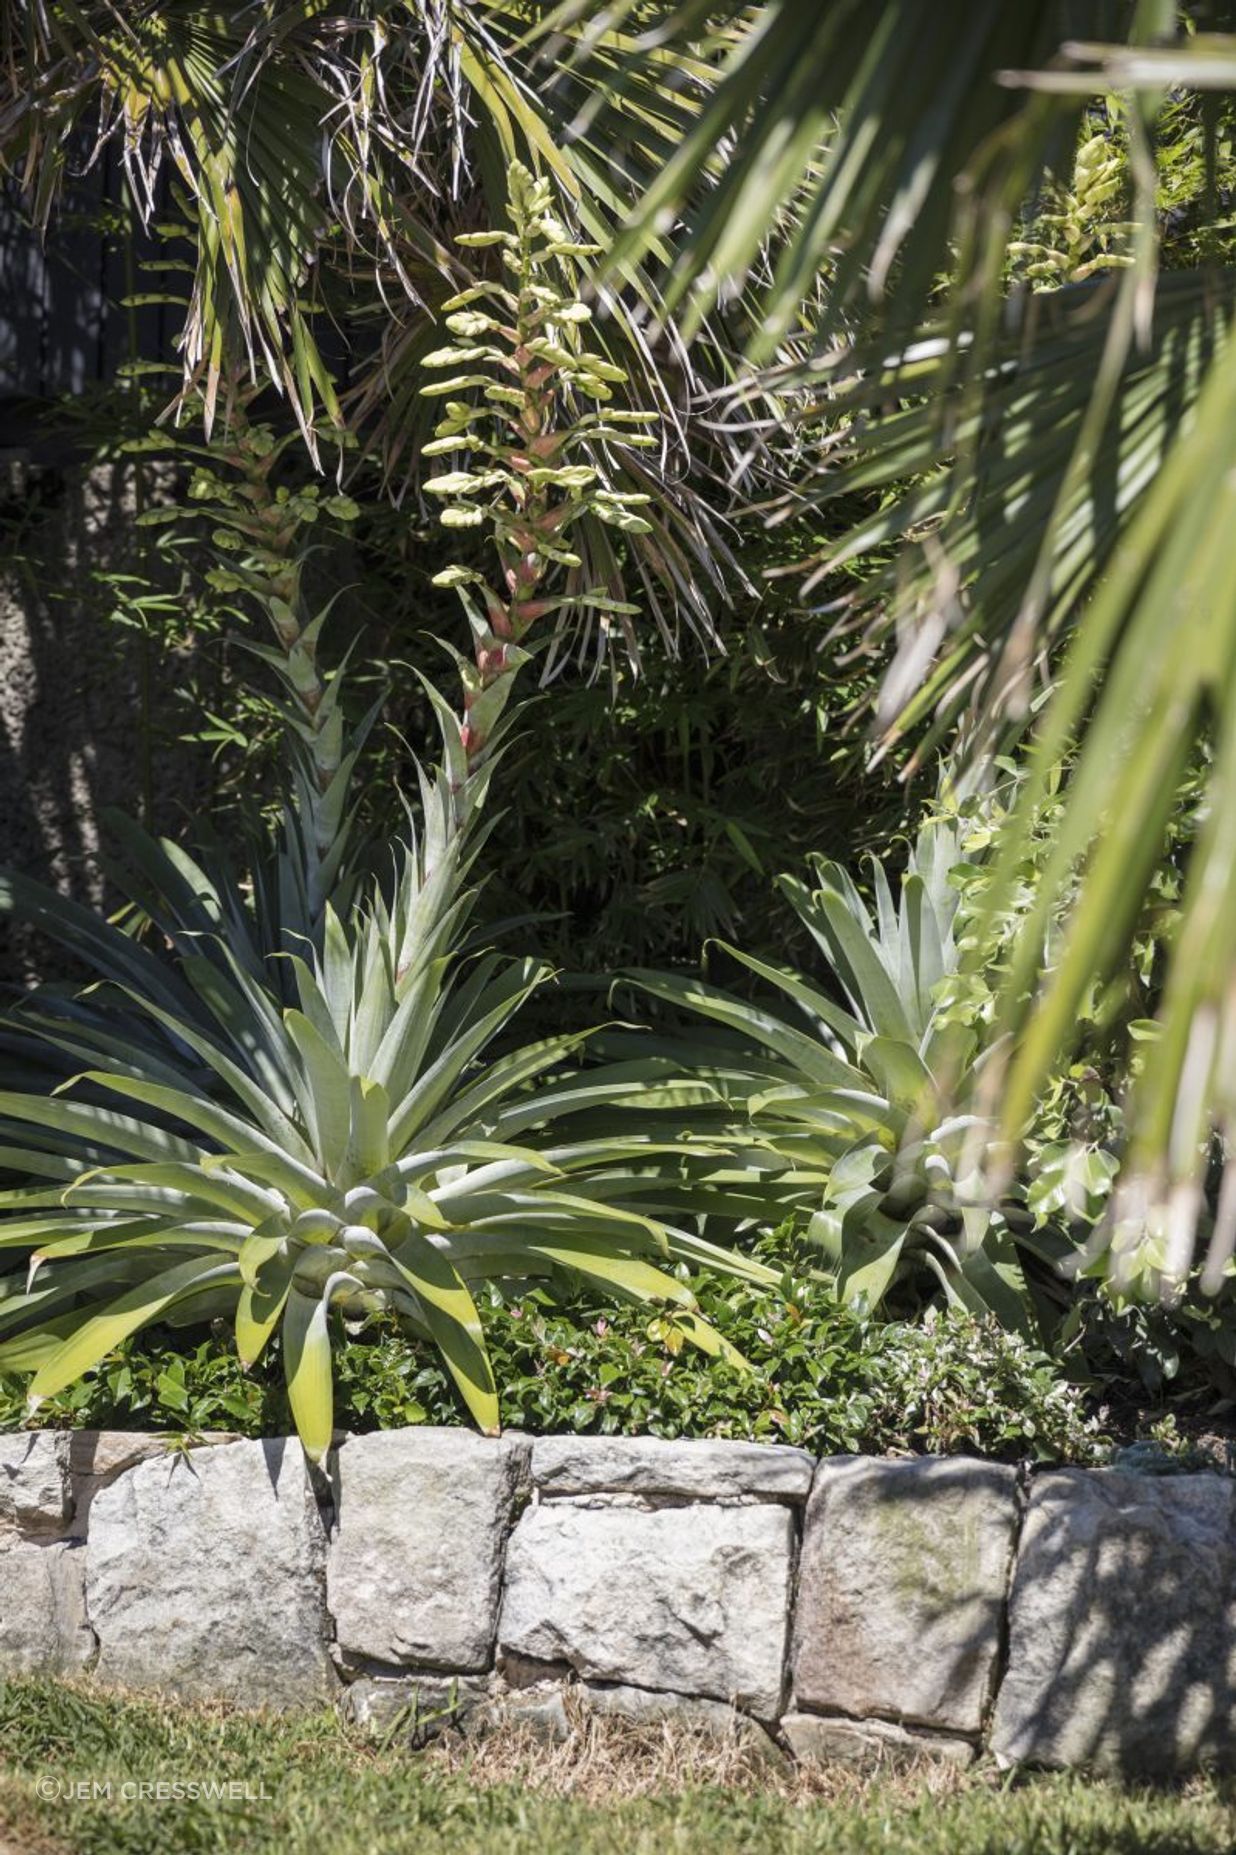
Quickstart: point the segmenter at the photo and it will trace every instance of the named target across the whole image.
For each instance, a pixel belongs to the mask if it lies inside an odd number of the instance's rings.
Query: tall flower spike
[[[461,235],[460,246],[497,251],[503,271],[496,279],[480,279],[445,304],[452,344],[426,355],[424,366],[448,375],[421,388],[446,403],[425,454],[450,456],[456,466],[427,481],[425,490],[443,500],[441,522],[450,529],[489,528],[498,558],[498,584],[474,567],[454,563],[435,576],[434,584],[457,589],[468,618],[474,650],[471,661],[457,654],[465,692],[460,737],[469,774],[483,762],[519,670],[532,654],[526,643],[535,627],[563,609],[584,606],[607,615],[636,610],[596,588],[554,590],[552,580],[582,566],[569,532],[585,513],[628,533],[650,531],[637,509],[650,498],[618,488],[609,446],[648,447],[656,440],[641,428],[657,420],[653,411],[602,411],[626,373],[590,349],[586,337],[592,311],[580,295],[579,261],[596,255],[599,247],[574,240],[554,212],[553,187],[516,161],[507,168],[510,229]]]

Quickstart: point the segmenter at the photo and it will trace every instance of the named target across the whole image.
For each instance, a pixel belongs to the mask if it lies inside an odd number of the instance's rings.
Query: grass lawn
[[[594,1720],[568,1745],[544,1749],[499,1735],[474,1750],[455,1740],[418,1755],[365,1741],[329,1712],[282,1718],[102,1697],[84,1688],[30,1679],[0,1683],[0,1855],[195,1855],[199,1851],[242,1851],[244,1855],[379,1855],[386,1851],[460,1855],[730,1855],[731,1851],[768,1851],[770,1855],[964,1855],[983,1850],[997,1855],[1227,1855],[1236,1845],[1236,1790],[1200,1780],[1178,1792],[1138,1792],[1074,1777],[1040,1777],[1013,1784],[991,1772],[859,1780],[847,1775],[754,1774],[700,1738]],[[173,1787],[233,1786],[236,1794],[207,1802]]]

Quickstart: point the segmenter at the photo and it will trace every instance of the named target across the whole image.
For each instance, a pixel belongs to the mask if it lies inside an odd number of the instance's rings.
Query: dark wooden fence
[[[30,225],[14,181],[0,181],[0,421],[0,448],[12,448],[15,424],[24,434],[38,405],[112,381],[118,367],[131,358],[175,360],[174,341],[183,313],[177,306],[148,305],[132,310],[123,304],[130,292],[151,288],[151,277],[142,275],[143,259],[155,254],[155,245],[140,232],[127,229],[123,174],[116,153],[109,147],[88,171],[79,162],[45,241]]]

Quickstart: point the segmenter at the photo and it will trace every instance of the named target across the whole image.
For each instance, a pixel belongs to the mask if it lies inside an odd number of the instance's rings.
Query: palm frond
[[[640,201],[611,254],[615,270],[650,253],[676,215],[685,220],[666,274],[665,302],[691,332],[710,307],[755,274],[771,244],[771,271],[748,352],[757,360],[768,359],[785,339],[800,332],[806,301],[823,336],[842,334],[848,314],[878,302],[888,319],[904,328],[920,321],[938,286],[950,238],[961,238],[964,290],[997,276],[1016,213],[1041,176],[1080,106],[1077,97],[1032,95],[1001,82],[1003,74],[1047,67],[1067,39],[1116,39],[1127,11],[1112,0],[1039,0],[1015,7],[948,0],[927,10],[911,0],[832,0],[811,8],[780,0],[703,8],[687,3],[650,8],[631,2],[602,10],[598,34],[623,25],[633,34],[630,62],[662,47],[706,43],[718,67],[715,83],[693,126]],[[559,20],[582,26],[594,9],[580,0],[559,10]],[[1150,26],[1163,31],[1171,26],[1159,7]]]
[[[1108,278],[1014,301],[985,367],[978,394],[957,377],[947,334],[928,336],[855,376],[852,359],[779,377],[787,397],[799,393],[794,415],[808,431],[827,419],[826,436],[803,445],[809,463],[782,508],[789,514],[859,496],[875,506],[802,568],[807,598],[855,573],[855,583],[828,603],[842,634],[862,634],[867,648],[892,648],[891,665],[872,703],[882,741],[912,735],[920,759],[949,738],[967,713],[980,711],[989,732],[999,721],[1022,717],[1046,684],[1051,653],[1092,597],[1155,478],[1187,428],[1212,364],[1226,346],[1236,295],[1236,272],[1167,273],[1157,281],[1144,343],[1122,343],[1105,417],[1094,419],[1094,388],[1112,350],[1112,316],[1125,283]]]
[[[202,386],[209,421],[221,384],[241,354],[281,387],[310,438],[319,415],[335,425],[341,420],[334,388],[314,335],[306,298],[329,211],[327,179],[321,164],[323,102],[319,89],[302,69],[266,62],[238,84],[234,64],[245,45],[245,8],[229,12],[187,2],[120,9],[107,0],[78,5],[27,0],[26,57],[9,60],[9,87],[0,110],[0,148],[28,190],[35,220],[45,227],[83,132],[94,137],[88,164],[109,140],[119,143],[134,204],[149,224],[159,211],[161,175],[170,168],[195,249],[181,342],[187,379]]]
[[[396,495],[414,482],[428,426],[418,396],[420,360],[440,339],[441,304],[473,280],[450,248],[455,232],[502,222],[506,168],[515,157],[553,180],[562,214],[577,233],[608,248],[623,215],[697,116],[709,74],[702,62],[666,56],[646,61],[636,81],[626,70],[622,35],[566,69],[578,32],[549,49],[528,36],[551,9],[501,0],[362,0],[356,7],[243,5],[226,11],[190,0],[120,9],[109,0],[25,0],[8,10],[0,67],[0,159],[26,183],[36,221],[45,226],[83,135],[87,163],[111,140],[120,144],[138,212],[188,236],[189,255],[159,261],[191,273],[182,340],[187,383],[204,393],[207,419],[243,368],[283,391],[310,445],[345,418],[383,460]],[[663,438],[629,487],[654,492],[658,511],[649,536],[634,538],[629,552],[655,620],[672,641],[682,622],[711,644],[727,588],[745,584],[723,521],[697,487],[699,467],[724,485],[739,461],[689,420],[694,396],[728,377],[733,357],[715,330],[692,356],[675,337],[655,351],[643,328],[656,296],[646,273],[636,264],[596,295],[598,340],[630,379],[631,403],[657,407]],[[594,583],[617,582],[622,563],[592,522],[584,539]],[[603,129],[582,124],[591,87],[601,80],[615,91]],[[151,279],[161,296],[172,300],[175,272]],[[609,635],[596,627],[577,640],[585,652]],[[170,206],[161,202],[160,176],[173,173]],[[337,394],[334,376],[344,358],[348,392]]]
[[[1230,341],[1232,273],[1219,270],[1156,278],[1152,120],[1174,84],[1231,87],[1233,39],[1173,37],[1177,23],[1146,7],[1108,36],[1059,36],[1054,60],[1011,60],[997,87],[1025,95],[1014,147],[1009,124],[973,144],[965,169],[971,204],[955,222],[952,254],[936,225],[934,251],[942,271],[951,259],[956,287],[921,341],[901,337],[897,319],[928,307],[927,269],[915,263],[916,230],[899,227],[898,132],[886,160],[875,115],[854,98],[841,113],[821,170],[855,185],[834,223],[847,235],[825,261],[826,328],[834,329],[860,278],[884,293],[882,333],[831,360],[830,389],[807,406],[806,418],[844,419],[827,459],[844,465],[820,495],[866,492],[881,505],[820,556],[819,569],[865,574],[840,602],[898,645],[879,717],[887,731],[928,724],[924,750],[949,734],[970,701],[986,730],[1039,709],[1031,776],[1004,835],[988,911],[995,924],[1017,879],[1040,801],[1071,756],[1064,821],[1010,963],[999,1028],[1010,1034],[988,1072],[986,1101],[1005,1144],[1021,1136],[1040,1088],[1077,1039],[1083,1000],[1124,962],[1185,769],[1207,747],[1206,799],[1180,910],[1154,1039],[1141,1050],[1128,1106],[1130,1144],[1105,1231],[1125,1275],[1176,1287],[1186,1274],[1216,1149],[1229,1169],[1216,1216],[1208,1280],[1216,1285],[1236,1236],[1236,1173],[1231,1168],[1233,1010],[1236,768],[1231,474],[1236,352]],[[1045,167],[1054,103],[1077,104],[1118,81],[1130,89],[1133,263],[1119,275],[1028,300],[1008,294],[1010,238]],[[934,129],[933,148],[945,145],[952,120],[946,110]],[[906,135],[923,121],[909,87]],[[1064,934],[1046,934],[1065,909]]]
[[[1186,1274],[1209,1165],[1212,1130],[1230,1153],[1233,1123],[1233,973],[1236,961],[1236,596],[1236,440],[1236,345],[1228,341],[1209,370],[1189,423],[1150,485],[1108,565],[1058,672],[1056,692],[1037,733],[1032,769],[996,866],[990,910],[1003,906],[1033,813],[1065,751],[1079,742],[1063,819],[1032,910],[1014,949],[1004,996],[1003,1025],[1021,1036],[999,1087],[1003,1129],[1016,1138],[1049,1066],[1076,1041],[1079,1002],[1095,980],[1120,971],[1187,763],[1203,739],[1212,743],[1202,827],[1191,858],[1153,1043],[1149,1045],[1129,1100],[1130,1148],[1108,1231],[1128,1253],[1125,1268],[1175,1284]],[[1041,994],[1035,984],[1042,968],[1045,924],[1077,885],[1077,895]],[[1228,1190],[1216,1240],[1216,1269],[1231,1251],[1235,1208]]]

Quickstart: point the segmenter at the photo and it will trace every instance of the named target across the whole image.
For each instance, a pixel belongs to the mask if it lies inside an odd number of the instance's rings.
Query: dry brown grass
[[[650,1723],[596,1715],[567,1692],[566,1701],[571,1737],[557,1744],[547,1744],[522,1725],[501,1725],[475,1741],[453,1732],[435,1740],[420,1756],[426,1771],[461,1776],[478,1789],[514,1785],[541,1795],[597,1803],[679,1794],[704,1786],[748,1794],[761,1793],[792,1802],[824,1801],[856,1804],[877,1784],[882,1795],[949,1797],[986,1780],[981,1775],[923,1761],[912,1768],[863,1774],[843,1766],[794,1765],[770,1744],[765,1755],[738,1734],[724,1734],[670,1720]]]

